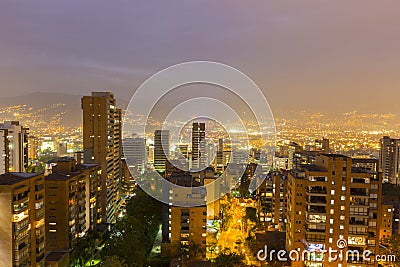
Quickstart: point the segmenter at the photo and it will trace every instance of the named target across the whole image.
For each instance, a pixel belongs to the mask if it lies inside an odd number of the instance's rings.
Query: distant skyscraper
[[[45,200],[46,196],[45,191],[45,182],[43,174],[27,173],[17,173],[12,172],[0,175],[0,256],[0,266],[44,266],[45,248],[46,248],[45,241]]]
[[[154,167],[156,171],[163,172],[165,171],[166,161],[169,157],[169,131],[167,130],[156,130],[154,134]]]
[[[400,184],[399,174],[400,170],[400,139],[393,139],[385,135],[380,141],[381,148],[380,151],[380,157],[379,168],[383,173],[383,182],[388,182],[394,184]]]
[[[126,138],[122,140],[123,146],[123,155],[127,160],[129,170],[135,174],[140,175],[144,173],[146,165],[146,140],[143,138]]]
[[[28,164],[28,129],[20,125],[18,121],[7,121],[0,124],[0,149],[1,153],[0,166],[0,174],[4,173],[13,172],[23,172],[27,170]]]
[[[31,159],[36,159],[38,155],[39,143],[39,141],[37,137],[30,135],[28,137],[28,158]]]
[[[202,123],[194,122],[192,128],[192,168],[197,169],[202,169],[204,168],[206,163],[205,146],[205,123]]]
[[[102,189],[101,196],[103,216],[103,222],[113,223],[116,219],[116,215],[119,213],[121,206],[121,197],[120,193],[121,187],[121,158],[122,154],[121,125],[121,110],[116,108],[116,101],[112,92],[92,92],[92,96],[85,96],[82,98],[83,120],[83,137],[84,163],[95,163],[100,165],[102,172]]]

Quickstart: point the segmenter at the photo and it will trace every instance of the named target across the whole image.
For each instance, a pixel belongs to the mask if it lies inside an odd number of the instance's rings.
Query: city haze
[[[113,90],[118,98],[129,99],[137,87],[155,72],[174,64],[195,60],[208,60],[226,63],[248,74],[264,91],[275,114],[300,109],[315,112],[323,110],[334,114],[357,110],[369,113],[396,113],[400,95],[398,75],[400,64],[400,33],[398,12],[400,3],[392,1],[352,1],[344,3],[324,1],[257,1],[246,3],[240,1],[218,2],[206,0],[193,2],[163,1],[121,1],[117,3],[106,1],[76,1],[56,2],[47,0],[18,2],[6,0],[2,2],[0,12],[0,61],[1,96],[6,97],[23,95],[39,91],[83,95],[95,90]]]

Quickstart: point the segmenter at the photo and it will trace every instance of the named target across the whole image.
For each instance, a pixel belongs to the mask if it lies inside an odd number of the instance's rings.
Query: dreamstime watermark
[[[255,83],[246,75],[233,67],[220,63],[204,61],[194,61],[179,64],[169,67],[155,74],[148,79],[135,91],[126,110],[123,125],[123,136],[128,137],[134,134],[147,140],[154,136],[154,153],[153,166],[140,175],[135,174],[137,184],[148,194],[154,198],[166,204],[185,207],[200,206],[213,202],[228,193],[243,175],[249,163],[247,157],[252,153],[251,149],[257,149],[257,166],[254,177],[249,186],[249,191],[255,191],[264,180],[263,170],[267,170],[272,165],[272,161],[275,150],[275,123],[271,109],[265,96]],[[230,163],[235,159],[234,164],[228,164],[221,175],[212,182],[202,185],[180,186],[165,179],[162,174],[163,154],[170,160],[171,148],[177,148],[181,146],[180,137],[186,125],[205,120],[212,121],[220,126],[228,137],[229,143],[237,145],[240,149],[232,148],[230,152]],[[205,154],[204,147],[215,152],[217,148],[216,142],[209,142],[205,140],[199,140],[198,147],[203,147],[197,155],[192,151],[191,159],[184,155],[180,149],[173,150],[175,160],[169,161],[173,166],[185,172],[195,173],[207,169],[211,159],[202,158]],[[173,107],[168,109],[159,107],[164,99],[171,95],[175,96]],[[124,153],[128,166],[134,166],[138,163],[135,155]],[[213,88],[210,93],[202,94],[201,86],[209,86]],[[145,155],[149,153],[142,145],[135,148],[142,149],[138,154]],[[131,150],[130,144],[123,144],[124,151]],[[191,87],[199,88],[193,91]]]
[[[265,246],[264,249],[258,251],[257,258],[260,261],[267,261],[271,262],[276,260],[284,262],[290,261],[293,262],[303,262],[307,261],[324,262],[327,256],[327,262],[347,261],[345,262],[368,262],[372,261],[383,262],[396,262],[396,255],[375,255],[371,250],[365,250],[361,252],[357,250],[346,249],[347,247],[347,241],[343,239],[339,239],[337,242],[338,249],[333,249],[332,247],[324,248],[324,245],[318,245],[311,249],[306,249],[302,250],[300,249],[288,251],[284,250],[273,250],[275,249],[268,250],[268,246]]]

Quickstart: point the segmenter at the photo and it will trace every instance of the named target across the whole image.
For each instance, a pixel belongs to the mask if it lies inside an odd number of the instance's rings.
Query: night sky
[[[19,95],[37,91],[48,92],[63,92],[81,95],[94,91],[112,90],[121,98],[129,99],[135,89],[152,74],[170,65],[193,60],[208,60],[226,63],[248,74],[264,91],[272,107],[308,108],[312,110],[338,112],[360,109],[381,112],[397,112],[400,95],[400,2],[383,0],[335,1],[249,1],[237,0],[221,1],[209,0],[187,1],[146,0],[142,1],[78,0],[59,1],[49,0],[20,1],[2,0],[0,6],[0,91],[3,97]]]

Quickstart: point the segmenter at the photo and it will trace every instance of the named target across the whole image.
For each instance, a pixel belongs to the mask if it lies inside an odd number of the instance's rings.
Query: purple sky
[[[112,90],[121,98],[129,98],[138,85],[155,72],[173,64],[194,60],[211,60],[228,64],[248,74],[263,89],[273,108],[307,108],[317,111],[328,111],[339,112],[360,109],[366,111],[399,112],[400,88],[400,2],[395,0],[324,1],[320,0],[292,1],[246,1],[240,0],[218,1],[212,0],[182,1],[122,0],[118,1],[100,0],[72,0],[64,1],[44,0],[26,1],[2,0],[0,4],[0,96],[13,96],[37,91],[56,92],[65,92],[82,95],[93,91]]]

